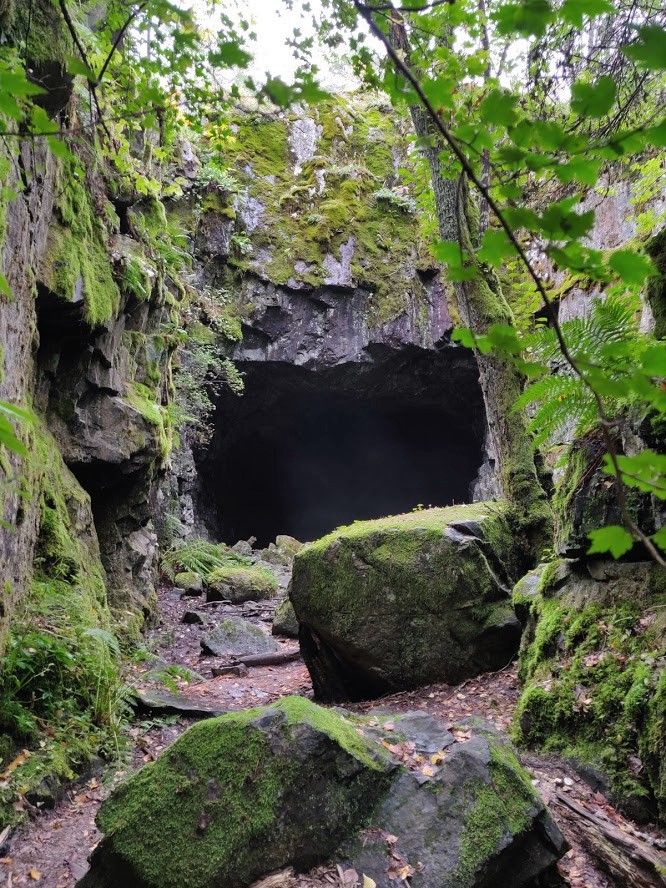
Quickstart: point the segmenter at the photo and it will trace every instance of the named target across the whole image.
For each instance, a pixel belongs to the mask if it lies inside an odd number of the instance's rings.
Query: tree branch
[[[612,423],[607,417],[602,399],[577,364],[566,342],[553,304],[540,277],[535,270],[518,238],[489,190],[481,180],[449,129],[435,110],[414,73],[401,57],[372,16],[373,8],[357,0],[353,0],[355,8],[365,21],[373,34],[384,46],[396,69],[409,83],[437,129],[457,159],[464,173],[487,202],[524,265],[542,299],[555,333],[561,353],[572,370],[589,390],[595,401],[605,445],[613,466],[618,501],[625,526],[637,540],[642,543],[650,555],[661,567],[666,568],[666,562],[650,539],[636,524],[628,513],[625,490],[616,447],[611,435]]]

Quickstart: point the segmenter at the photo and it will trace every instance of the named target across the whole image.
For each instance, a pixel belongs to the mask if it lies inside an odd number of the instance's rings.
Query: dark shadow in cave
[[[208,451],[198,460],[205,511],[217,515],[217,527],[212,528],[226,543],[255,536],[263,547],[280,534],[290,534],[302,540],[313,540],[342,524],[411,510],[417,505],[444,505],[469,501],[470,488],[482,459],[483,408],[474,364],[457,357],[455,377],[451,376],[450,356],[416,349],[412,355],[378,365],[348,364],[316,372],[286,364],[262,362],[240,364],[246,376],[244,397],[223,396],[216,408],[216,430]]]

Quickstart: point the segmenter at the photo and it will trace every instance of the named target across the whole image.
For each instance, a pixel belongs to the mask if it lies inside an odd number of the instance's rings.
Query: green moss
[[[186,882],[200,884],[248,884],[261,866],[285,864],[294,841],[302,848],[309,830],[319,835],[323,826],[314,822],[293,824],[280,815],[283,798],[314,779],[326,779],[310,759],[300,763],[290,750],[289,736],[305,723],[326,735],[365,767],[347,787],[332,780],[323,803],[335,820],[329,842],[331,853],[339,841],[355,827],[388,779],[381,759],[370,753],[370,745],[341,715],[323,710],[303,698],[286,698],[268,708],[235,713],[195,725],[153,763],[131,778],[103,805],[97,820],[120,859],[130,861],[139,878],[147,885],[177,888]],[[282,714],[287,721],[274,729],[278,739],[271,742],[271,729],[256,726],[270,713]],[[256,853],[263,854],[258,867]]]
[[[93,326],[106,322],[117,311],[120,298],[119,290],[114,278],[110,257],[106,242],[107,234],[92,203],[92,198],[82,178],[81,170],[72,162],[64,162],[59,169],[57,211],[60,221],[50,227],[46,249],[43,255],[40,272],[45,285],[62,299],[72,302],[85,301],[84,317]]]
[[[160,461],[164,463],[167,459],[173,445],[173,426],[168,409],[155,400],[155,395],[148,386],[140,383],[133,382],[124,396],[128,403],[135,408],[152,428],[156,436]]]
[[[105,577],[94,531],[89,498],[63,463],[55,441],[39,422],[28,429],[27,454],[22,463],[22,485],[29,499],[38,504],[38,532],[33,581],[13,615],[0,670],[0,725],[4,762],[0,762],[0,770],[24,747],[31,752],[0,791],[2,818],[12,822],[21,814],[12,808],[14,800],[25,791],[38,795],[46,790],[45,778],[51,785],[74,776],[99,749],[111,750],[117,743],[120,680],[118,668],[118,649],[106,600]]]
[[[210,588],[219,591],[229,588],[232,598],[243,597],[259,599],[274,597],[277,593],[278,585],[273,573],[266,568],[255,566],[242,567],[228,566],[222,566],[214,571],[208,578],[207,583]]]
[[[487,735],[490,748],[490,785],[467,784],[462,793],[472,793],[475,799],[470,811],[465,814],[465,827],[462,834],[459,852],[459,864],[447,883],[452,888],[472,888],[477,882],[477,874],[481,867],[495,856],[505,846],[507,838],[516,836],[523,832],[531,822],[535,806],[535,793],[528,776],[508,744],[497,742],[497,738]]]
[[[236,132],[227,154],[247,194],[263,207],[259,224],[251,233],[253,255],[233,260],[241,272],[252,269],[276,284],[286,285],[294,278],[311,287],[323,286],[331,274],[325,265],[332,259],[340,262],[342,245],[351,250],[350,274],[355,286],[364,285],[371,294],[366,310],[370,327],[384,326],[405,313],[412,298],[421,298],[423,291],[413,269],[432,265],[426,242],[422,240],[417,221],[394,203],[375,199],[379,186],[397,184],[396,159],[400,158],[405,143],[394,117],[371,107],[367,96],[354,96],[347,99],[326,102],[307,110],[320,128],[315,156],[304,162],[300,171],[296,173],[288,156],[288,117],[239,115]],[[301,262],[303,268],[297,272],[294,267]]]
[[[521,652],[519,673],[523,688],[516,713],[515,740],[566,754],[598,766],[607,773],[618,797],[645,797],[652,791],[664,815],[666,800],[660,755],[666,740],[660,660],[666,652],[665,619],[653,617],[666,601],[657,568],[622,565],[618,579],[597,584],[588,577],[571,577],[559,593],[555,593],[542,582],[542,592],[532,605],[525,645]],[[645,758],[643,770],[632,767],[637,750]],[[641,570],[639,578],[631,581],[628,570]]]

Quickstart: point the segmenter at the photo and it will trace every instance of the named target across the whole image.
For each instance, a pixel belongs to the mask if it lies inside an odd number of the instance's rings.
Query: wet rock
[[[277,592],[278,585],[273,575],[266,568],[248,567],[220,567],[209,577],[207,585],[207,601],[224,600],[237,604],[249,601],[258,601],[274,597]]]
[[[453,684],[476,674],[505,666],[517,652],[522,629],[509,600],[509,579],[518,569],[514,539],[499,502],[430,510],[373,521],[355,523],[303,548],[296,556],[290,596],[300,625],[300,645],[318,697],[327,700],[361,699],[437,681]]]
[[[394,715],[390,736],[384,728],[387,718],[370,720],[343,711],[325,710],[304,699],[291,697],[263,709],[234,713],[193,726],[152,764],[123,783],[101,807],[97,820],[105,836],[91,857],[91,869],[78,888],[156,888],[216,886],[220,888],[245,888],[264,875],[290,865],[300,872],[327,861],[369,876],[379,888],[393,888],[400,868],[415,888],[486,888],[490,885],[518,888],[532,883],[553,866],[567,845],[519,763],[509,742],[481,719],[469,719],[453,733],[422,712]],[[381,743],[387,735],[397,751],[397,762]]]
[[[181,621],[183,624],[194,625],[204,625],[204,620],[203,616],[199,613],[195,611],[189,611],[189,610],[184,613]]]
[[[239,617],[230,617],[202,638],[201,645],[204,653],[218,657],[248,654],[268,653],[278,651],[278,644],[258,628]]]
[[[285,636],[291,638],[298,638],[299,626],[293,605],[288,598],[280,604],[275,612],[272,624],[272,634],[278,636]]]

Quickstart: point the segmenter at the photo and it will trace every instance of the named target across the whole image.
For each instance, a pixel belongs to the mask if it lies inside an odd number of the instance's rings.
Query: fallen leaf
[[[41,879],[41,873],[37,869],[33,868],[31,869],[30,869],[28,874],[30,879],[34,881],[37,881]]]
[[[376,888],[376,882],[372,879],[364,874],[363,877],[363,888]]]

